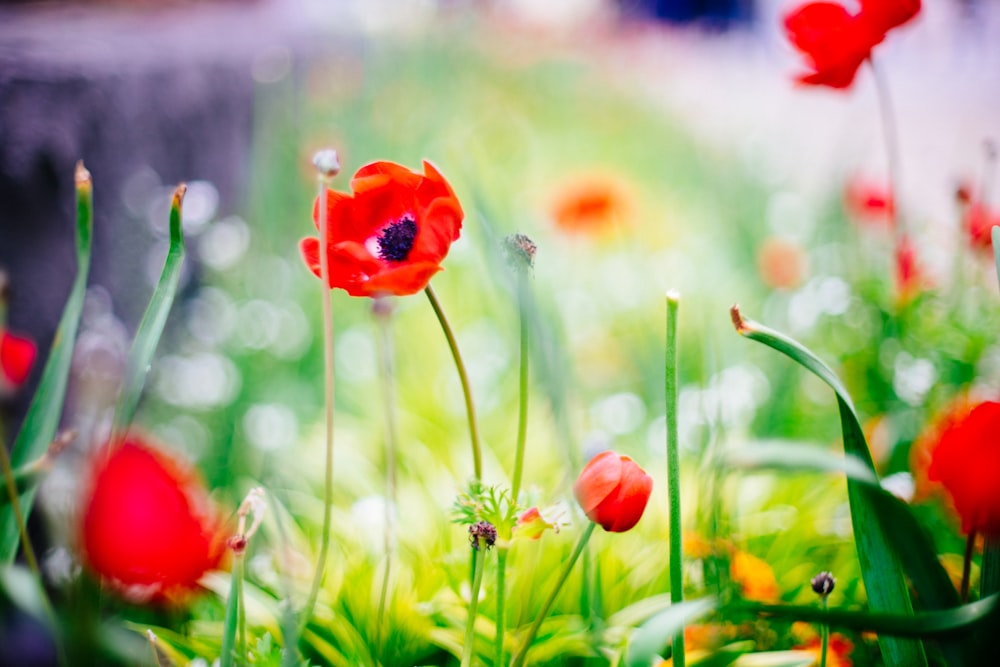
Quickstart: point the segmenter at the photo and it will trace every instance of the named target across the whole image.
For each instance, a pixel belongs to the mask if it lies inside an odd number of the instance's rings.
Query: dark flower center
[[[378,237],[379,255],[383,260],[391,262],[402,262],[407,258],[413,246],[418,229],[416,223],[412,217],[408,215],[385,227]]]

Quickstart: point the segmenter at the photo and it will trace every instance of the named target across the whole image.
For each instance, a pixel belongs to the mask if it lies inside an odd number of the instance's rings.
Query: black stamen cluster
[[[835,579],[831,573],[824,571],[812,578],[811,585],[814,592],[822,597],[825,597],[833,591],[835,584]]]
[[[391,262],[402,262],[407,258],[413,246],[418,229],[415,221],[411,216],[406,216],[387,226],[378,237],[379,255],[383,260]]]
[[[487,521],[479,521],[469,527],[470,542],[473,548],[479,550],[480,540],[485,543],[487,550],[495,545],[497,537],[497,531],[494,525]]]

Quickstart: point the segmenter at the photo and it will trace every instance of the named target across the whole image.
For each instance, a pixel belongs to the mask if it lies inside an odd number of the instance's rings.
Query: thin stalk
[[[680,604],[683,600],[682,539],[678,420],[678,367],[677,320],[679,301],[679,295],[674,292],[668,292],[666,296],[666,355],[665,372],[666,420],[666,449],[669,513],[669,550],[670,586],[671,604]],[[672,664],[676,667],[684,667],[685,663],[684,632],[682,627],[674,636],[672,646]]]
[[[155,667],[163,667],[159,656],[159,652],[157,646],[157,640],[153,631],[148,629],[147,632],[147,638],[149,642]]]
[[[571,556],[565,565],[556,583],[528,631],[516,654],[513,656],[510,667],[521,667],[524,663],[529,649],[535,638],[542,623],[546,618],[575,564],[594,531],[597,524],[590,522],[580,538]]]
[[[992,594],[1000,592],[1000,538],[986,536],[982,560],[980,582],[980,598],[985,598]]]
[[[960,592],[960,599],[963,604],[968,602],[970,582],[971,566],[975,542],[977,535],[977,531],[973,529],[969,533],[964,554],[963,569]]]
[[[899,213],[899,207],[900,157],[897,124],[893,105],[887,82],[880,68],[876,66],[874,58],[869,56],[868,61],[872,71],[875,84],[882,125],[886,154],[888,179],[891,196],[890,218],[892,225],[897,246],[906,235],[904,222]]]
[[[384,544],[385,562],[375,629],[376,646],[380,646],[390,577],[394,533],[393,512],[396,502],[397,476],[397,431],[393,375],[394,350],[391,332],[391,304],[381,299],[376,301],[373,308],[378,324],[381,353],[380,360],[385,406],[385,432],[386,497],[384,505]]]
[[[497,581],[495,625],[495,657],[494,664],[498,667],[504,663],[504,647],[506,620],[505,615],[505,574],[508,552],[507,546],[498,546],[497,555],[498,559],[497,566]]]
[[[461,662],[461,667],[469,667],[474,653],[474,629],[478,608],[478,600],[483,576],[485,557],[485,544],[477,540],[473,546],[473,554],[474,572],[469,609]]]
[[[461,384],[468,418],[473,457],[474,477],[477,481],[482,480],[482,456],[476,417],[470,384],[457,342],[452,329],[437,297],[429,283],[424,290],[430,302],[445,335],[454,360]]]
[[[9,455],[5,444],[0,440],[0,462],[10,503],[18,529],[25,558],[33,574],[41,581],[41,575],[37,559],[29,539],[25,520],[20,501],[16,482]]]
[[[244,664],[248,657],[246,634],[246,612],[244,592],[245,560],[244,554],[238,554],[236,559],[234,576],[237,576],[238,611],[237,619],[238,627],[238,640],[237,653],[239,657],[238,664]]]
[[[514,468],[512,480],[512,499],[516,504],[521,486],[523,471],[523,464],[526,440],[528,400],[529,356],[528,340],[529,338],[527,308],[526,300],[528,287],[526,271],[518,271],[518,295],[520,336],[519,405],[517,439],[516,444]]]
[[[319,177],[319,252],[320,256],[324,354],[324,382],[326,442],[324,490],[324,508],[320,547],[315,572],[308,597],[302,613],[301,626],[305,626],[312,614],[324,575],[329,549],[332,515],[334,435],[334,348],[331,291],[329,285],[329,259],[326,247],[328,228],[326,200],[330,176],[321,173]]]
[[[821,625],[821,650],[820,667],[826,667],[827,663],[828,646],[830,629],[828,624],[825,623]],[[821,606],[824,611],[826,611],[828,607],[828,599],[826,595],[822,595],[821,598]]]

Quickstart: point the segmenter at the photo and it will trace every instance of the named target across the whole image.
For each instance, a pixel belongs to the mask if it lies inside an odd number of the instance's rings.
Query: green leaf
[[[853,530],[863,577],[870,605],[874,610],[901,613],[913,612],[905,575],[909,576],[923,603],[930,609],[944,609],[956,606],[958,601],[953,585],[937,558],[932,540],[907,507],[881,490],[848,477],[847,483]],[[851,399],[836,374],[812,352],[793,339],[741,316],[735,305],[730,313],[738,333],[781,352],[814,373],[835,391],[839,408],[845,453],[854,456],[877,477],[869,449]],[[879,641],[888,665],[927,665],[927,658],[921,643],[880,636]]]
[[[673,605],[652,617],[637,629],[630,640],[625,661],[625,667],[648,667],[662,651],[671,638],[685,627],[690,622],[703,616],[715,608],[717,600],[713,597],[706,597]]]
[[[129,354],[121,391],[115,414],[112,432],[114,439],[122,437],[133,419],[150,365],[176,294],[185,251],[181,219],[183,198],[187,187],[181,183],[174,192],[170,213],[170,244],[161,275],[139,326]]]
[[[880,488],[878,479],[867,465],[860,459],[852,455],[841,456],[807,443],[796,443],[784,441],[771,441],[751,444],[723,452],[720,457],[720,464],[731,469],[748,470],[772,469],[778,470],[824,472],[834,472],[843,473],[849,478],[861,483]]]
[[[41,456],[55,437],[64,403],[73,350],[83,306],[90,264],[92,233],[92,185],[89,174],[81,162],[77,164],[76,179],[77,206],[76,243],[77,273],[55,334],[54,340],[37,389],[11,451],[11,464],[13,468],[19,468]],[[8,504],[0,507],[0,564],[12,562],[18,551],[20,536],[13,510]],[[18,497],[26,520],[30,513],[36,492],[35,487],[30,487]]]
[[[237,629],[239,625],[239,617],[242,612],[240,608],[240,590],[243,576],[242,557],[236,556],[231,575],[229,591],[223,628],[220,661],[220,667],[233,667],[236,650],[236,643]]]
[[[727,607],[723,611],[746,612],[821,624],[858,631],[869,631],[884,636],[923,638],[934,636],[945,636],[968,631],[976,624],[984,620],[1000,606],[1000,595],[993,595],[981,600],[945,610],[922,612],[911,614],[897,614],[836,609],[824,610],[816,606],[790,605],[776,605],[746,602],[739,602]]]

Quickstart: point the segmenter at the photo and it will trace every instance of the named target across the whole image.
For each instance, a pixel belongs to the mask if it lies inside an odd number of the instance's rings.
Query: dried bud
[[[248,544],[248,540],[246,536],[242,534],[231,536],[227,541],[227,545],[236,555],[240,555],[244,553]]]
[[[815,593],[824,598],[830,594],[833,590],[836,582],[835,579],[831,573],[824,571],[812,578],[811,583],[812,588]]]
[[[341,168],[337,152],[333,149],[323,149],[314,154],[313,159],[313,163],[320,175],[326,178],[333,178],[339,173]]]
[[[495,545],[497,537],[497,531],[494,525],[487,521],[479,521],[469,527],[470,542],[473,548],[477,550],[480,548],[480,539],[484,542],[487,550]]]
[[[511,267],[516,269],[525,268],[529,269],[533,268],[533,263],[537,248],[534,242],[527,236],[520,233],[509,235],[504,239],[504,251],[507,261]]]

